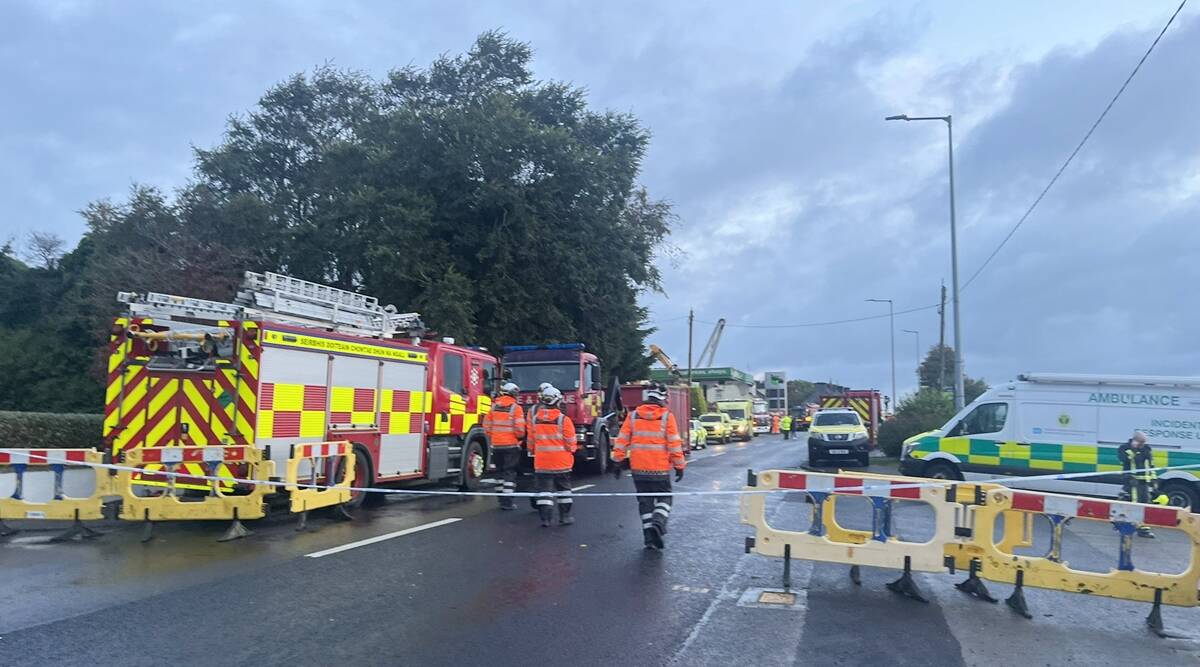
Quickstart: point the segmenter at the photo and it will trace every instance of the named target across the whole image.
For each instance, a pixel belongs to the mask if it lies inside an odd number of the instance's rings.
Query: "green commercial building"
[[[732,367],[691,368],[691,380],[703,387],[706,399],[711,403],[722,400],[754,400],[754,380],[751,374]],[[665,369],[655,368],[650,370],[650,380],[667,383],[674,382],[674,377]],[[688,375],[688,369],[680,369],[681,375],[686,379]]]

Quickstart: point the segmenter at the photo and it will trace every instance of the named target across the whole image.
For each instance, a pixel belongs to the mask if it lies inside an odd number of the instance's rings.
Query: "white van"
[[[963,473],[983,473],[989,475],[1044,475],[1056,473],[1100,472],[1113,473],[1122,470],[1116,451],[1137,430],[1144,431],[1154,451],[1154,463],[1160,467],[1200,464],[1200,378],[1192,377],[1073,375],[1067,374],[1024,374],[1014,381],[992,388],[954,416],[941,430],[920,434],[904,441],[900,470],[905,474],[937,478],[963,479]],[[1120,474],[1019,484],[1023,488],[1066,493],[1115,497],[1120,492]],[[1174,505],[1200,508],[1200,467],[1159,473],[1161,488]]]

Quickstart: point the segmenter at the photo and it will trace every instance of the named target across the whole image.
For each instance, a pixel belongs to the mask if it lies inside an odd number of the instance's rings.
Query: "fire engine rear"
[[[252,445],[267,452],[277,471],[285,468],[293,444],[318,441],[348,441],[353,443],[355,488],[417,480],[445,480],[474,490],[487,467],[488,445],[479,422],[491,405],[488,389],[496,376],[497,360],[481,349],[455,345],[452,339],[424,340],[422,323],[416,313],[398,313],[393,306],[381,307],[375,298],[273,273],[248,273],[234,303],[224,303],[156,293],[122,293],[118,298],[129,305],[129,314],[115,319],[110,336],[104,434],[116,461],[131,449],[175,446]],[[203,475],[202,466],[185,466],[189,474]],[[350,504],[360,504],[366,494],[358,493]]]

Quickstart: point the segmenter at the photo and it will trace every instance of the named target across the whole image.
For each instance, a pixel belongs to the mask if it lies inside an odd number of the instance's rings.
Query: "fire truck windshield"
[[[518,385],[522,391],[536,391],[542,382],[548,382],[561,391],[571,391],[579,389],[580,379],[580,371],[577,363],[521,363],[506,365],[505,369],[511,371],[511,381]]]

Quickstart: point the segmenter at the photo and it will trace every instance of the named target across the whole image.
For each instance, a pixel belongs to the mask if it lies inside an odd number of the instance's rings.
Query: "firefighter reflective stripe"
[[[536,503],[539,506],[554,506],[553,494],[549,492],[538,492]]]
[[[572,490],[567,490],[558,492],[555,495],[558,505],[566,505],[573,504]]]
[[[653,514],[659,514],[665,517],[669,516],[671,510],[671,506],[669,503],[661,502],[657,502],[654,507],[655,507]]]

